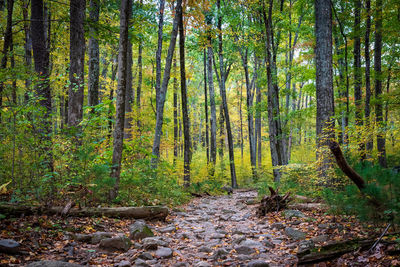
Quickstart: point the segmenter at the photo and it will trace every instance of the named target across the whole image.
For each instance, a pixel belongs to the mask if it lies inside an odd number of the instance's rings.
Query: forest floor
[[[74,240],[72,233],[90,234],[96,232],[106,232],[115,235],[119,233],[129,237],[129,228],[136,220],[124,220],[105,218],[66,218],[43,216],[28,216],[21,218],[0,220],[0,239],[14,239],[23,245],[23,254],[10,255],[0,253],[0,266],[23,266],[33,261],[46,260],[58,260],[90,266],[204,266],[275,266],[296,266],[298,260],[296,254],[300,250],[312,245],[317,247],[334,241],[368,237],[378,232],[373,226],[362,226],[354,217],[329,215],[320,211],[287,212],[287,211],[271,213],[262,218],[256,217],[256,191],[237,190],[231,195],[202,197],[194,199],[189,203],[174,210],[165,221],[146,222],[155,234],[153,241],[158,249],[152,250],[141,241],[136,241],[124,252],[112,252],[100,249],[98,245]],[[394,266],[400,263],[400,259],[384,253],[382,246],[378,245],[374,251],[368,253],[357,251],[330,262],[319,263],[319,266]]]

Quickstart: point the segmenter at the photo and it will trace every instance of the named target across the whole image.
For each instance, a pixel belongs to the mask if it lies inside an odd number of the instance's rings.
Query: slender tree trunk
[[[255,125],[255,129],[257,152],[257,169],[261,169],[262,150],[261,129],[261,101],[262,99],[261,90],[260,86],[259,86],[256,81],[256,114]]]
[[[159,98],[159,102],[157,105],[156,123],[155,132],[152,151],[153,156],[152,161],[152,167],[156,169],[160,154],[160,147],[162,131],[163,121],[163,116],[165,100],[169,81],[170,77],[170,73],[176,42],[178,30],[178,15],[182,8],[182,0],[177,0],[176,7],[176,14],[173,23],[173,27],[171,35],[171,38],[168,50],[167,55],[162,84],[160,90]]]
[[[217,147],[216,140],[216,114],[215,97],[215,93],[213,81],[213,73],[212,66],[213,56],[212,41],[211,32],[208,32],[207,57],[207,66],[208,84],[210,99],[210,109],[211,113],[210,120],[210,163],[211,161],[210,176],[212,177],[214,176],[216,160],[216,151]],[[206,14],[206,19],[207,27],[211,27],[211,13]]]
[[[206,49],[204,49],[203,54],[204,75],[204,86],[205,110],[205,117],[206,123],[205,121],[206,126],[205,139],[206,149],[207,163],[208,164],[210,160],[209,137],[209,127],[208,108],[207,89],[207,60]]]
[[[177,77],[177,72],[176,55],[173,60],[173,69],[174,73],[173,84],[173,90],[174,88],[173,95],[173,106],[174,126],[174,154],[173,163],[175,167],[177,165],[176,164],[178,156],[178,137],[179,139],[178,132],[178,87],[177,80],[176,75]]]
[[[132,137],[132,107],[134,99],[134,93],[132,83],[132,67],[133,63],[132,52],[132,44],[130,40],[128,40],[127,55],[127,67],[126,86],[125,107],[125,116],[124,127],[125,129],[124,134],[124,138],[127,139],[131,139]]]
[[[141,112],[141,96],[142,82],[143,68],[142,59],[143,41],[141,40],[139,40],[138,55],[138,83],[136,93],[136,113],[137,119],[136,123],[138,128],[138,130],[140,130],[141,124],[140,120]]]
[[[241,84],[240,91],[240,100],[239,107],[240,125],[240,135],[241,153],[241,159],[243,160],[244,145],[243,128],[243,123],[242,106],[243,92],[243,88]]]
[[[29,1],[27,0],[23,0],[23,4],[22,9],[23,9],[24,29],[25,38],[24,49],[24,61],[25,65],[29,72],[31,71],[32,63],[32,45],[31,34],[30,30],[28,14],[29,8]],[[30,91],[31,83],[32,82],[31,78],[27,78],[25,82],[25,84],[27,91],[25,94],[25,100],[27,100],[28,96],[28,92]],[[0,97],[1,99],[1,94]]]
[[[89,15],[89,24],[90,22],[89,33],[90,37],[89,42],[89,63],[88,86],[88,106],[95,106],[99,104],[99,77],[100,73],[99,60],[99,50],[98,31],[97,29],[98,25],[100,8],[99,4],[99,0],[90,0]]]
[[[366,89],[365,108],[364,113],[365,111],[365,124],[367,129],[366,152],[366,157],[370,157],[371,152],[373,148],[373,140],[370,128],[370,101],[371,97],[370,68],[370,44],[369,46],[370,39],[371,17],[371,5],[370,0],[366,0],[366,13],[367,19],[366,19],[365,42],[365,83]]]
[[[114,95],[114,81],[115,83],[118,67],[118,63],[115,57],[113,60],[112,68],[112,72],[111,81],[112,81],[111,88],[110,92],[109,97],[110,102],[108,112],[108,139],[111,139],[112,131],[113,129],[112,110],[114,110],[114,105],[113,101]]]
[[[128,59],[127,61],[128,51],[128,42],[129,22],[132,10],[132,4],[131,0],[122,0],[120,10],[120,32],[119,43],[118,66],[118,86],[117,93],[116,116],[116,120],[114,129],[112,165],[110,177],[115,180],[114,188],[110,192],[110,200],[114,200],[118,196],[121,166],[123,147],[123,137],[124,127],[125,107],[126,85]]]
[[[76,127],[81,121],[83,117],[84,84],[84,60],[85,50],[84,27],[85,14],[86,4],[85,0],[70,0],[70,63],[69,78],[70,82],[68,102],[68,125]]]
[[[187,187],[190,185],[190,175],[191,153],[190,123],[189,119],[187,99],[187,95],[185,65],[185,40],[182,10],[182,7],[178,7],[176,16],[178,16],[179,36],[180,65],[181,81],[181,94],[182,112],[182,116],[184,135],[184,186]]]
[[[52,130],[50,118],[51,117],[52,107],[51,90],[49,80],[49,51],[46,46],[44,21],[43,4],[43,0],[31,0],[31,21],[32,43],[35,70],[39,78],[37,83],[35,86],[36,95],[41,99],[39,103],[44,110],[43,120],[38,128],[40,136],[41,148],[46,155],[44,161],[44,166],[46,166],[47,170],[51,172],[53,171],[53,161],[51,149],[51,134]]]
[[[377,126],[379,127],[377,137],[378,160],[380,165],[383,167],[387,167],[386,156],[385,141],[385,137],[383,121],[382,94],[382,72],[381,68],[382,46],[382,0],[377,0],[376,4],[375,17],[375,31],[374,54],[374,60],[375,82],[375,93],[376,105],[375,109],[376,119]]]
[[[159,19],[158,26],[158,43],[156,55],[156,105],[156,109],[157,111],[157,106],[159,102],[160,91],[161,83],[161,62],[162,46],[163,28],[164,12],[165,0],[160,0],[159,15],[158,14]]]
[[[321,160],[320,173],[321,177],[325,176],[327,170],[330,166],[332,162],[330,158],[323,154],[331,141],[334,140],[334,105],[333,84],[332,61],[332,12],[330,0],[315,0],[315,23],[316,45],[315,51],[316,73],[316,86],[317,108],[316,124],[317,140],[317,160]]]

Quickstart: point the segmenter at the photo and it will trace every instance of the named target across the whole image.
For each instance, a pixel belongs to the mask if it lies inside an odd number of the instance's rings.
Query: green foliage
[[[391,222],[400,223],[400,197],[398,193],[400,190],[400,174],[396,173],[389,169],[384,169],[378,166],[367,163],[360,163],[356,165],[355,169],[367,182],[367,186],[361,193],[356,186],[352,184],[348,185],[342,190],[325,189],[324,193],[324,197],[331,206],[334,211],[357,215],[361,220],[377,222]],[[376,204],[377,201],[379,205]]]

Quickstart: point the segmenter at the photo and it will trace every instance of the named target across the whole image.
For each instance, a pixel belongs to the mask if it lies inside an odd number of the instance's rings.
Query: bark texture
[[[99,77],[100,73],[99,60],[99,46],[97,24],[99,20],[99,11],[100,9],[99,4],[99,0],[90,0],[89,15],[89,21],[90,25],[89,30],[89,35],[90,35],[88,52],[89,56],[89,63],[88,86],[88,106],[95,106],[99,104]]]

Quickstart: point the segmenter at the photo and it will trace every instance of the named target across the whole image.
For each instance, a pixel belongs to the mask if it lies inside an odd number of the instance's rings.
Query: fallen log
[[[163,206],[146,206],[142,207],[111,207],[89,208],[72,208],[68,210],[68,215],[72,216],[81,217],[100,217],[102,216],[114,218],[145,219],[165,219],[169,212],[168,208]],[[5,203],[7,204],[0,204],[0,213],[6,215],[20,216],[21,215],[43,214],[48,215],[58,215],[62,214],[64,207],[54,207],[32,206],[11,204]]]
[[[320,262],[332,260],[338,258],[343,255],[347,253],[353,252],[359,250],[365,250],[370,248],[374,243],[377,239],[353,239],[355,240],[350,240],[334,242],[327,245],[321,247],[317,247],[311,250],[302,251],[297,253],[298,261],[298,266],[303,265],[314,264]],[[388,244],[393,243],[392,241],[383,240],[380,242]]]

